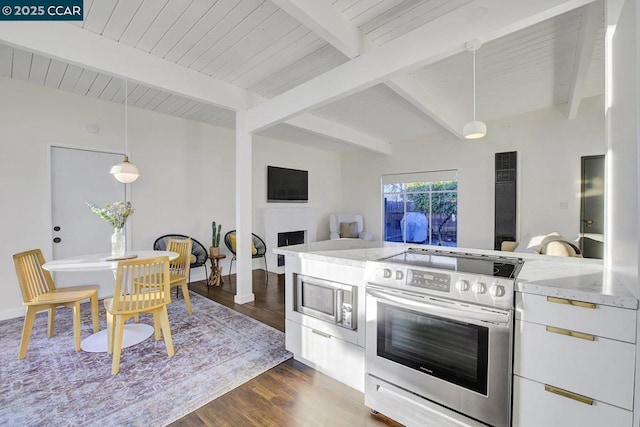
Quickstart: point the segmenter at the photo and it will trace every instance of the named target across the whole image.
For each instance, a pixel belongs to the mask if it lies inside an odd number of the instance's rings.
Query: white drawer
[[[365,354],[363,348],[320,331],[286,320],[285,325],[285,334],[286,348],[294,354],[296,359],[332,377],[337,380],[354,388],[364,393],[365,363]]]
[[[564,300],[574,304],[566,304],[548,301],[548,298],[553,301],[555,297],[548,297],[517,292],[516,297],[516,319],[573,330],[608,338],[620,340],[632,343],[636,343],[636,310],[607,306],[598,304],[593,308],[586,308],[576,304],[575,300]]]
[[[633,416],[632,412],[594,400],[591,405],[577,401],[571,398],[556,394],[545,390],[545,384],[514,376],[513,421],[513,427],[566,427],[570,426],[591,427],[632,427]]]
[[[561,334],[569,331],[564,330],[550,332],[546,326],[517,320],[515,324],[514,363],[514,373],[543,383],[550,384],[611,404],[632,410],[633,404],[634,376],[635,365],[635,345],[620,341],[594,336],[594,341]]]

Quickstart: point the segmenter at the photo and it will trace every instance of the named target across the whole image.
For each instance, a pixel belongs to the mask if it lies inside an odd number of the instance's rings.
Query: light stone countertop
[[[365,267],[367,261],[371,261],[386,257],[395,255],[406,250],[407,245],[400,243],[376,241],[367,241],[359,239],[338,239],[306,243],[298,245],[281,247],[273,249],[274,253],[282,255],[292,255],[304,259],[319,261],[358,267]]]
[[[276,248],[272,252],[283,255],[295,256],[305,259],[358,267],[365,267],[367,261],[371,261],[401,253],[409,247],[418,247],[450,251],[523,258],[524,264],[516,283],[516,291],[526,293],[577,300],[630,309],[638,309],[638,299],[618,280],[605,271],[601,260],[559,257],[488,250],[429,246],[376,241],[365,241],[358,239],[341,239],[313,242],[299,245]]]
[[[526,259],[517,280],[516,291],[532,294],[557,297],[631,309],[638,309],[638,299],[614,276],[604,269],[601,260],[595,260],[575,258],[567,258],[544,256],[539,255],[534,259]]]

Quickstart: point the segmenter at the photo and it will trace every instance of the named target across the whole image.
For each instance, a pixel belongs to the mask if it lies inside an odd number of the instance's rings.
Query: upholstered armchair
[[[363,216],[359,214],[343,213],[335,213],[329,215],[330,239],[351,238],[357,238],[365,240],[373,240],[373,236],[371,233],[364,231],[363,222],[364,224]]]

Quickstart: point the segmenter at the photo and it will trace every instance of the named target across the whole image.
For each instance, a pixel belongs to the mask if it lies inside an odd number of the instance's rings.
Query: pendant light
[[[480,48],[481,44],[480,40],[474,40],[467,43],[466,46],[467,50],[473,51],[473,120],[466,124],[463,129],[463,136],[467,139],[477,139],[482,138],[486,135],[487,129],[486,125],[484,122],[476,120],[476,50]]]
[[[125,80],[125,101],[124,105],[125,109],[125,156],[124,161],[115,165],[111,168],[110,172],[118,181],[126,184],[136,181],[140,175],[139,169],[133,164],[129,162],[128,153],[128,89],[127,80]]]

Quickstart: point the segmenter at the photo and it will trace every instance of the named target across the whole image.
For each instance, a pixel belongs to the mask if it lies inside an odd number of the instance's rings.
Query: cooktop
[[[388,262],[421,267],[431,268],[497,277],[509,279],[515,279],[523,262],[521,258],[485,255],[439,250],[416,248],[410,248],[406,251],[396,255],[378,260]]]

